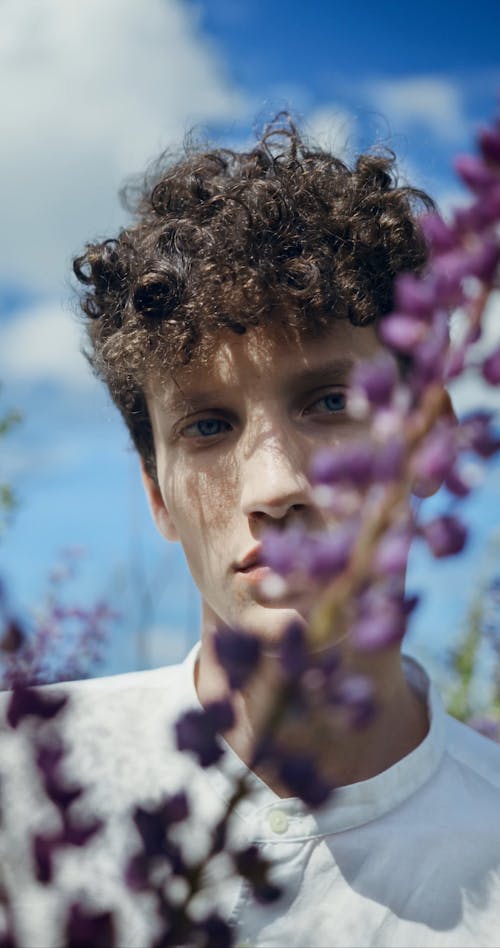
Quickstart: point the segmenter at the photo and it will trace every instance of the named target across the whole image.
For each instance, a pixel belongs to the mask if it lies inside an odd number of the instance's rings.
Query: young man
[[[311,500],[308,472],[315,451],[361,434],[364,426],[346,413],[346,389],[353,366],[381,351],[376,325],[391,309],[395,274],[422,268],[427,254],[417,224],[418,206],[429,204],[424,194],[395,184],[391,159],[364,155],[351,170],[329,154],[308,149],[292,125],[284,121],[247,153],[193,151],[149,177],[136,204],[136,221],[114,240],[90,245],[74,267],[87,292],[81,304],[88,318],[91,360],[123,415],[141,459],[144,484],[157,527],[166,539],[180,541],[202,598],[202,640],[183,665],[72,686],[72,765],[76,773],[93,777],[89,804],[110,823],[106,837],[83,852],[79,865],[64,862],[63,890],[79,884],[103,906],[119,902],[123,915],[119,936],[123,944],[147,944],[151,937],[151,905],[123,898],[117,866],[131,847],[124,830],[127,808],[188,783],[194,811],[187,843],[194,854],[221,813],[238,777],[246,773],[265,706],[277,682],[277,648],[291,620],[306,626],[315,595],[306,583],[270,599],[261,582],[270,572],[261,562],[261,538],[268,527],[324,528],[324,515]],[[284,893],[277,903],[256,906],[241,880],[216,876],[211,898],[234,927],[240,943],[264,946],[491,946],[500,944],[500,753],[495,745],[447,717],[423,670],[392,646],[366,659],[345,640],[338,644],[345,667],[372,676],[379,712],[364,730],[339,732],[323,750],[323,764],[339,788],[326,806],[313,814],[264,770],[249,775],[253,796],[235,809],[235,837],[258,843]],[[216,630],[240,627],[259,635],[265,656],[258,677],[236,695],[236,724],[228,734],[223,761],[204,771],[175,750],[166,730],[180,712],[226,696],[227,682],[213,651]],[[37,893],[29,896],[31,931],[46,930],[47,906]]]

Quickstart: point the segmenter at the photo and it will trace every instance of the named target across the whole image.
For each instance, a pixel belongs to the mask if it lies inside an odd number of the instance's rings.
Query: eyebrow
[[[313,367],[301,369],[293,373],[284,380],[283,391],[287,394],[293,394],[298,389],[321,387],[327,383],[334,384],[346,384],[355,364],[354,360],[349,358],[331,360]],[[195,412],[204,408],[211,404],[215,406],[218,402],[224,401],[227,396],[227,389],[218,387],[195,390],[184,392],[176,382],[177,387],[175,393],[170,394],[165,400],[165,406],[170,413],[187,412]]]

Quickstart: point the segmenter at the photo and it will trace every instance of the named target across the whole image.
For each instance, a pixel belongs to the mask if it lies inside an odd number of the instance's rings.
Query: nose
[[[306,475],[307,461],[302,455],[300,449],[282,435],[281,437],[263,438],[259,445],[253,445],[246,458],[241,499],[243,513],[249,518],[255,521],[266,521],[289,520],[296,515],[303,517],[305,511],[310,509],[311,503],[308,480]]]

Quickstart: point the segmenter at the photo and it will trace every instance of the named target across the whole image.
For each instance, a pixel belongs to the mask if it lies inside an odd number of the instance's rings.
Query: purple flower
[[[374,558],[374,564],[377,571],[384,576],[402,575],[406,567],[412,538],[412,530],[407,526],[396,526],[386,531],[379,543]]]
[[[62,839],[65,844],[77,847],[82,847],[86,845],[88,841],[102,830],[104,826],[103,821],[98,818],[92,818],[86,822],[72,821],[66,817],[65,825]]]
[[[311,577],[320,580],[332,579],[346,568],[352,552],[356,536],[350,525],[344,525],[311,537],[307,547],[307,571]]]
[[[262,560],[273,570],[281,576],[286,577],[299,568],[302,562],[306,536],[304,530],[290,529],[285,531],[268,529],[262,536]]]
[[[353,728],[363,728],[372,719],[375,712],[374,689],[372,680],[364,675],[347,675],[338,683],[336,698],[348,713],[349,723]]]
[[[428,334],[414,349],[413,354],[418,370],[418,378],[421,383],[429,384],[434,381],[442,382],[444,375],[445,363],[449,348],[449,332],[448,319],[446,313],[438,310],[434,317]]]
[[[168,823],[165,819],[164,805],[162,802],[159,806],[149,810],[139,806],[135,808],[133,819],[136,827],[140,835],[145,855],[149,858],[156,856],[162,856],[166,854],[166,832]]]
[[[402,474],[406,456],[405,444],[403,439],[398,436],[393,436],[380,446],[375,456],[374,471],[374,480],[379,483],[385,483],[394,481],[399,479]]]
[[[434,252],[440,253],[450,250],[455,246],[457,237],[454,231],[443,219],[438,213],[429,213],[422,216],[419,222],[426,239],[431,246]]]
[[[57,695],[30,687],[21,686],[14,687],[8,704],[7,715],[7,722],[12,728],[16,728],[21,721],[30,716],[42,720],[48,720],[54,717],[63,709],[67,702],[67,696],[60,693]]]
[[[436,304],[446,308],[459,305],[464,301],[463,281],[469,274],[470,261],[469,254],[460,249],[455,249],[440,256],[433,261],[432,266],[433,277],[435,282]]]
[[[456,457],[456,432],[447,423],[437,425],[427,436],[414,455],[412,462],[413,490],[416,495],[422,497],[428,496],[438,489],[452,468]]]
[[[51,882],[53,874],[53,857],[55,852],[64,844],[60,833],[54,834],[40,834],[33,835],[32,844],[32,850],[36,879],[43,884],[47,884]]]
[[[396,309],[402,313],[410,315],[420,320],[428,320],[434,310],[436,303],[434,283],[430,280],[410,273],[405,273],[398,276],[396,280],[395,291]]]
[[[432,520],[423,527],[423,534],[433,554],[436,558],[440,558],[460,553],[464,547],[467,537],[467,532],[466,528],[456,517],[449,515],[442,515]]]
[[[248,881],[252,887],[253,894],[257,901],[264,903],[270,903],[279,899],[282,893],[281,889],[268,881],[269,865],[260,852],[256,844],[252,844],[244,849],[232,854],[233,860],[238,873]]]
[[[123,876],[126,886],[135,892],[144,891],[150,887],[150,878],[151,862],[148,856],[144,853],[138,853],[131,858],[126,865]]]
[[[500,164],[500,128],[498,122],[495,127],[491,128],[488,127],[480,129],[478,136],[478,143],[483,156],[486,160],[496,164]]]
[[[363,487],[370,483],[374,462],[374,450],[370,442],[365,439],[351,440],[343,445],[334,449],[323,449],[314,456],[311,468],[311,481],[315,484],[327,484],[344,483],[358,488]]]
[[[217,946],[217,948],[231,948],[234,944],[233,931],[226,921],[219,916],[216,912],[212,912],[209,916],[202,921],[197,927],[199,933],[207,939],[200,943],[198,939],[194,942],[202,948],[212,948],[212,946]]]
[[[492,281],[498,266],[500,259],[500,246],[496,241],[490,240],[485,240],[479,248],[469,252],[467,259],[468,263],[468,275],[473,276],[482,281],[488,283]]]
[[[334,788],[324,780],[319,773],[313,758],[307,755],[298,753],[294,754],[287,754],[282,759],[278,768],[279,777],[295,796],[299,797],[307,805],[311,807],[318,807],[325,803]]]
[[[500,346],[484,360],[481,370],[483,377],[489,384],[496,385],[500,384]]]
[[[309,654],[307,646],[304,628],[299,622],[293,622],[288,625],[283,635],[280,646],[280,663],[287,677],[294,678],[299,677],[307,666],[309,661]]]
[[[371,405],[379,406],[385,406],[390,403],[398,378],[395,360],[390,358],[386,353],[374,359],[363,361],[354,369],[351,380],[350,398],[365,400]]]
[[[446,477],[444,482],[446,487],[454,496],[462,498],[466,496],[470,493],[472,485],[464,478],[456,468],[452,468],[449,472]]]
[[[414,607],[416,600],[405,600],[403,596],[384,589],[373,588],[368,590],[359,600],[359,614],[351,628],[351,638],[355,647],[361,650],[371,651],[387,647],[402,640],[406,629],[408,612]]]
[[[484,736],[492,740],[500,743],[500,720],[490,717],[476,715],[467,720],[467,724]]]
[[[481,457],[486,458],[492,457],[500,448],[500,438],[497,437],[492,430],[491,424],[493,419],[493,413],[485,411],[476,411],[464,418],[460,427],[460,433],[464,447],[469,447]]]
[[[231,728],[234,724],[234,712],[230,700],[219,700],[207,704],[204,709],[187,711],[177,721],[175,726],[178,749],[182,751],[190,751],[197,756],[202,767],[207,767],[215,763],[224,753],[223,748],[218,739],[218,734]]]
[[[379,334],[382,341],[390,347],[400,352],[410,354],[425,336],[428,331],[428,326],[422,319],[403,312],[390,314],[381,320],[379,328]]]
[[[15,619],[9,619],[4,628],[0,642],[0,651],[7,653],[16,653],[24,643],[25,637],[24,632],[20,624]]]
[[[234,690],[240,689],[256,671],[260,663],[262,648],[260,640],[253,634],[240,629],[226,629],[216,633],[214,640],[216,655],[227,676],[230,688]]]
[[[70,908],[66,922],[65,937],[65,944],[75,948],[113,948],[115,941],[115,933],[113,917],[111,912],[93,912],[86,909],[79,903],[73,903]]]
[[[473,192],[481,194],[489,189],[497,183],[499,179],[497,174],[480,158],[467,154],[456,156],[454,162],[454,166],[457,172],[464,182]]]

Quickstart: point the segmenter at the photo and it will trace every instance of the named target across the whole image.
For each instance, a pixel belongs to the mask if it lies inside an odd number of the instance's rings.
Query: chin
[[[296,608],[279,606],[256,606],[246,615],[239,618],[238,626],[257,636],[262,642],[265,651],[273,651],[278,648],[283,638],[284,633],[291,623],[300,623],[305,629],[308,624],[303,613]]]

